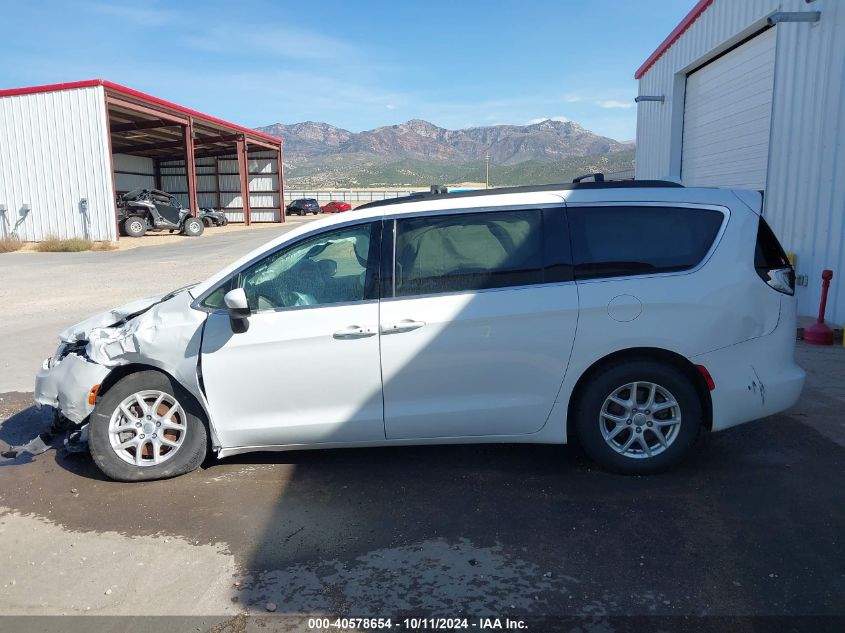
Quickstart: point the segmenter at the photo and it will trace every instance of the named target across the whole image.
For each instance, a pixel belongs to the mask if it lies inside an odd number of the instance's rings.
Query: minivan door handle
[[[426,323],[423,321],[417,321],[409,319],[404,319],[395,323],[382,326],[380,330],[382,334],[391,334],[408,332],[423,327]]]
[[[367,327],[354,325],[350,325],[333,333],[333,338],[338,339],[353,339],[370,337],[376,335],[376,329],[373,327]]]

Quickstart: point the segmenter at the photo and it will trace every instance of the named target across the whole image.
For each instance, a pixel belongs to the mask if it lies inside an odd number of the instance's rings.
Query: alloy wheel
[[[130,464],[143,467],[158,465],[172,458],[183,444],[187,433],[187,428],[185,414],[181,406],[173,396],[158,390],[145,390],[134,393],[123,400],[114,411],[109,422],[109,439],[113,450],[122,460]]]
[[[601,408],[599,419],[600,430],[605,441],[612,449],[623,456],[636,459],[651,458],[664,452],[677,439],[681,424],[681,411],[677,399],[665,388],[655,383],[644,381],[625,384],[614,390],[605,400]]]

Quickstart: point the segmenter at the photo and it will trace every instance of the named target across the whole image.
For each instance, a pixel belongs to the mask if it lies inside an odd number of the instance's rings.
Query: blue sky
[[[96,78],[108,79],[244,125],[257,126],[276,122],[323,121],[355,131],[421,118],[447,128],[497,124],[521,124],[545,118],[567,118],[598,133],[622,140],[635,138],[636,119],[634,71],[692,7],[694,0],[603,0],[422,1],[174,2],[119,2],[81,0],[76,2],[3,2],[3,37],[0,41],[0,88]]]

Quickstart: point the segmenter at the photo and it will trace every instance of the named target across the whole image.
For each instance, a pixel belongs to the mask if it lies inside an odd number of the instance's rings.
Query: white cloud
[[[566,117],[562,116],[554,116],[550,117],[542,117],[531,119],[527,121],[526,125],[532,125],[536,124],[541,123],[548,120],[559,122],[567,122],[571,120]]]
[[[385,105],[386,109],[391,110],[395,109],[396,106],[392,104],[387,104]]]
[[[568,94],[564,95],[563,99],[565,102],[572,103],[580,102],[584,100],[584,97],[576,94]]]
[[[596,105],[602,108],[609,109],[613,109],[617,108],[628,109],[634,106],[634,101],[626,101],[614,100],[600,100],[596,101]]]

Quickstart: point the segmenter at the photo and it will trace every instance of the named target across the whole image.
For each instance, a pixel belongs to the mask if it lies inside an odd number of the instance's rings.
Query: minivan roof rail
[[[597,181],[565,183],[506,187],[449,193],[436,193],[418,192],[399,197],[369,202],[356,208],[363,209],[408,202],[455,198],[549,191],[568,190],[597,189],[657,188],[679,188],[684,186],[673,181],[663,180],[641,180],[607,181],[601,179]]]
[[[587,174],[573,178],[572,182],[576,184],[581,182],[588,178],[592,178],[594,183],[605,182],[605,178],[603,173],[599,172],[595,173]]]

